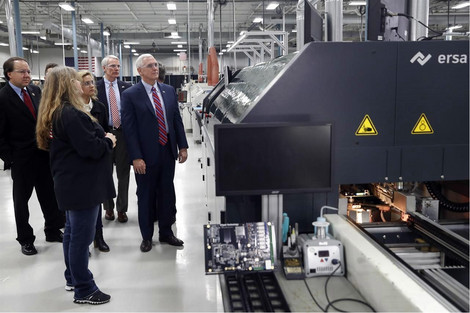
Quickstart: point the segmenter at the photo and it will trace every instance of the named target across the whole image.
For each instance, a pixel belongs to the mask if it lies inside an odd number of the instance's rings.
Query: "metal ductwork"
[[[59,25],[55,24],[50,21],[48,21],[43,24],[42,28],[44,29],[48,29],[59,34],[63,33],[64,38],[66,38],[70,40],[73,40],[73,31],[70,29],[65,27],[63,28]],[[98,56],[101,52],[101,43],[91,38],[90,38],[88,42],[87,36],[79,35],[81,34],[76,34],[77,45],[90,45],[91,48]]]

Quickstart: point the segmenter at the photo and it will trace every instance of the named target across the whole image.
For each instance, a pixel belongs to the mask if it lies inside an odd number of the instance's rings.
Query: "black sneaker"
[[[26,255],[34,255],[38,253],[33,243],[29,243],[21,246],[21,252]]]
[[[74,299],[74,303],[84,304],[89,303],[87,304],[97,305],[106,303],[110,301],[111,296],[102,292],[99,289],[90,295],[86,297],[77,299],[77,298]]]

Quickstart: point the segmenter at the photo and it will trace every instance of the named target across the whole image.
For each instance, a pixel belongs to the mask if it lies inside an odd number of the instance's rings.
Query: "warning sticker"
[[[378,135],[378,133],[370,117],[366,114],[358,128],[355,133],[356,136],[361,136]]]
[[[433,134],[434,132],[425,114],[423,113],[422,113],[414,127],[412,131],[411,130],[411,134],[415,135],[418,134]]]

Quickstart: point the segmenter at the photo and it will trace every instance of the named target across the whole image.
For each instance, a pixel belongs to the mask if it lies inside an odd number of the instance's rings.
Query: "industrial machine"
[[[425,41],[419,42],[309,43],[298,53],[246,68],[235,74],[229,84],[219,83],[204,100],[204,117],[202,141],[204,145],[203,169],[209,215],[217,223],[243,223],[263,220],[265,196],[279,196],[275,201],[281,211],[288,213],[291,221],[299,224],[300,234],[311,231],[311,221],[318,217],[322,205],[339,207],[341,216],[348,216],[347,226],[336,220],[331,223],[335,237],[345,246],[348,278],[376,309],[387,309],[387,301],[379,302],[380,298],[393,297],[406,310],[424,308],[413,305],[413,294],[423,293],[422,300],[431,295],[443,309],[468,311],[468,282],[461,277],[468,277],[468,230],[469,126],[469,87],[468,41]],[[275,188],[261,190],[266,194],[257,193],[217,195],[217,158],[230,153],[219,149],[238,151],[238,146],[251,141],[249,136],[241,142],[224,142],[225,136],[216,136],[218,129],[239,128],[241,133],[252,125],[269,128],[273,124],[330,125],[331,152],[329,156],[331,188],[311,191],[289,189],[277,194]],[[360,260],[367,260],[382,278],[376,280],[391,288],[366,292],[358,277],[365,274]],[[348,247],[355,245],[349,241],[357,237],[371,239],[375,250],[372,258],[357,250],[358,258],[347,259],[356,253]],[[414,290],[406,295],[395,287],[401,284],[392,280],[403,275],[411,279]],[[394,259],[388,267],[401,272],[393,277],[384,267],[383,261],[375,265],[372,260]],[[254,157],[270,151],[253,148],[248,153]],[[352,229],[346,236],[336,231],[343,227]],[[250,180],[250,176],[240,171],[241,179]],[[237,162],[245,158],[235,158],[232,166],[238,166]],[[432,280],[441,286],[432,286]],[[273,170],[285,170],[282,166]]]

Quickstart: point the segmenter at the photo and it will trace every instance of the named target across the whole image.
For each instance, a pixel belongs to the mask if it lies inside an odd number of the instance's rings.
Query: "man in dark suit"
[[[118,221],[124,223],[128,221],[127,213],[128,207],[128,195],[130,168],[126,144],[124,136],[122,132],[120,112],[121,104],[121,93],[127,88],[131,86],[131,84],[118,80],[120,69],[120,63],[118,57],[111,55],[107,55],[102,61],[104,76],[102,80],[97,81],[96,85],[98,93],[98,100],[103,103],[107,109],[109,127],[110,131],[114,134],[117,140],[113,153],[111,162],[116,164],[116,171],[118,182],[118,186],[116,204],[116,208],[118,215]],[[103,207],[106,211],[105,218],[108,220],[114,220],[114,199],[110,199],[103,203]]]
[[[20,244],[22,253],[26,255],[32,255],[37,253],[34,243],[35,239],[33,229],[29,223],[29,214],[28,203],[34,188],[45,219],[45,228],[46,242],[62,242],[63,235],[60,230],[64,225],[63,217],[59,211],[54,191],[49,162],[49,153],[38,149],[35,132],[37,115],[41,93],[41,89],[31,84],[31,74],[29,66],[25,59],[18,57],[13,57],[4,62],[3,67],[5,79],[9,82],[0,90],[0,158],[4,161],[5,169],[11,168],[11,175],[13,182],[13,199],[17,233],[17,240]]]
[[[186,162],[188,145],[180,113],[174,88],[168,85],[158,83],[158,63],[151,54],[142,54],[136,61],[137,70],[142,78],[141,82],[123,92],[121,113],[124,131],[126,137],[129,155],[134,168],[137,186],[139,225],[143,240],[140,247],[142,253],[152,250],[152,239],[154,231],[154,222],[158,216],[159,236],[159,241],[181,247],[184,243],[173,234],[171,227],[176,220],[176,198],[173,183],[176,159],[181,163]]]

